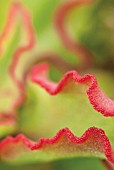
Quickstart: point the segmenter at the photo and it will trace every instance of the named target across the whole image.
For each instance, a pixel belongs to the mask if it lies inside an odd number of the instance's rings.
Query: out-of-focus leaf
[[[113,48],[114,40],[114,25],[113,20],[114,12],[114,1],[112,0],[106,1],[108,0],[95,0],[97,1],[93,1],[92,5],[90,6],[83,7],[77,10],[74,9],[70,14],[68,19],[68,23],[70,28],[71,34],[75,37],[91,51],[94,55],[94,61],[96,65],[97,66],[104,67],[110,69],[110,70],[113,69],[114,59],[114,52]]]
[[[99,160],[91,158],[77,158],[73,159],[65,159],[58,161],[51,162],[47,163],[34,164],[24,165],[20,165],[16,166],[18,165],[2,164],[2,162],[0,168],[3,170],[16,170],[14,169],[21,170],[27,169],[30,170],[39,170],[37,169],[42,170],[42,169],[49,170],[58,170],[58,169],[62,170],[64,169],[69,170],[73,169],[86,170],[92,170],[90,169],[97,170],[95,169],[100,170],[105,170],[105,167],[103,167]]]
[[[8,12],[8,18],[3,30],[0,36],[0,56],[1,54],[0,63],[0,81],[1,79],[0,86],[0,101],[1,99],[0,106],[0,125],[2,130],[1,137],[5,131],[5,135],[6,134],[6,130],[13,132],[11,130],[12,129],[16,128],[15,123],[16,125],[16,119],[17,115],[16,114],[18,106],[22,103],[24,99],[24,94],[23,96],[24,90],[22,87],[22,84],[18,77],[19,74],[16,74],[16,68],[18,61],[20,58],[21,54],[28,50],[29,50],[33,47],[34,43],[34,38],[33,29],[31,25],[31,19],[28,11],[22,7],[19,3],[13,3],[9,9]],[[21,14],[21,19],[23,27],[22,26],[22,31],[24,32],[22,37],[23,41],[22,45],[18,47],[17,46],[17,42],[10,43],[12,42],[12,35],[14,39],[14,41],[16,41],[18,36],[14,35],[18,33],[19,29],[18,28],[15,32],[15,26],[17,21],[17,17]],[[4,49],[9,45],[10,44],[11,46],[9,49],[9,51]],[[21,43],[21,37],[19,41],[20,45]],[[26,44],[24,44],[25,39],[28,39],[26,40]],[[15,118],[15,122],[11,123]],[[9,128],[10,130],[8,130],[7,126],[11,127]],[[6,43],[4,47],[4,42]],[[4,54],[3,56],[4,52],[5,50],[5,56]],[[8,43],[5,42],[9,41],[8,42]],[[12,58],[13,55],[13,60]],[[11,116],[12,118],[9,117]],[[9,124],[10,121],[10,126]]]

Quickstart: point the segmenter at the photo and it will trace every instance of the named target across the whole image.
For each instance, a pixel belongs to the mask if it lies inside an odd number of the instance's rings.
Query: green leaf
[[[47,163],[34,164],[33,166],[33,164],[25,165],[17,165],[3,164],[3,162],[0,166],[1,169],[4,170],[16,170],[14,169],[21,170],[27,169],[30,170],[39,170],[37,169],[42,170],[44,167],[47,170],[53,170],[64,169],[69,170],[73,169],[86,170],[92,170],[90,169],[97,170],[95,169],[100,170],[105,170],[105,169],[102,165],[99,160],[91,158],[77,158],[73,159],[66,159],[58,161],[51,162]]]

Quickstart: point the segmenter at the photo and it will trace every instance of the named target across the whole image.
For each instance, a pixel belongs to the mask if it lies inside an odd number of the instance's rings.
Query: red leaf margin
[[[40,138],[38,142],[36,143],[32,141],[27,138],[22,134],[18,135],[19,136],[13,137],[9,136],[5,138],[5,139],[0,142],[0,151],[1,157],[2,159],[3,150],[8,147],[6,146],[12,144],[16,145],[19,141],[20,142],[25,146],[25,148],[30,150],[31,151],[43,149],[45,149],[46,146],[53,145],[59,142],[62,137],[65,136],[70,142],[79,146],[79,145],[83,144],[89,140],[93,139],[91,142],[95,143],[94,142],[94,136],[95,138],[96,136],[97,140],[102,148],[103,151],[107,159],[110,163],[114,164],[114,156],[112,148],[110,142],[108,138],[105,134],[105,132],[101,129],[95,127],[91,127],[87,129],[81,137],[76,137],[68,128],[64,128],[58,131],[58,132],[54,137],[50,138]]]
[[[78,42],[74,41],[72,37],[70,35],[65,27],[65,19],[66,17],[72,9],[77,8],[84,5],[88,5],[94,2],[93,0],[72,0],[74,1],[69,1],[60,5],[57,9],[55,13],[54,22],[55,26],[55,30],[56,29],[59,36],[61,40],[66,47],[67,48],[77,56],[77,54],[81,57],[82,61],[82,62],[78,67],[79,70],[82,70],[90,68],[93,64],[92,58],[93,56],[91,52],[83,45]]]
[[[58,84],[57,84],[53,82],[48,80],[47,77],[47,73],[49,69],[49,68],[48,64],[41,64],[34,66],[31,71],[30,75],[30,79],[35,83],[42,87],[51,95],[56,95],[62,91],[67,85],[70,81],[75,81],[73,82],[89,86],[86,92],[89,100],[94,109],[99,112],[104,116],[108,117],[110,116],[114,116],[114,101],[109,98],[100,88],[98,85],[96,78],[93,75],[89,74],[85,74],[84,76],[80,76],[76,71],[71,71],[67,72],[59,82]]]
[[[15,53],[13,55],[13,60],[9,68],[9,72],[10,76],[17,87],[19,91],[19,96],[14,103],[12,109],[12,111],[7,113],[0,113],[0,125],[3,124],[11,124],[13,125],[16,121],[16,113],[18,108],[22,105],[26,98],[25,91],[25,85],[26,77],[27,77],[26,73],[24,73],[23,78],[23,82],[22,82],[19,80],[18,79],[15,72],[16,72],[16,68],[18,63],[21,56],[24,52],[29,51],[35,46],[35,41],[34,30],[32,26],[31,16],[30,15],[29,11],[25,8],[19,3],[17,2],[13,2],[9,10],[8,18],[4,29],[1,35],[0,36],[0,55],[2,55],[2,47],[3,43],[7,37],[8,37],[10,33],[14,23],[17,18],[18,15],[21,15],[21,18],[22,24],[25,29],[27,33],[27,43],[22,45],[16,49]]]
[[[23,27],[24,27],[27,33],[27,43],[18,47],[13,55],[13,60],[11,64],[9,69],[9,73],[16,86],[17,86],[20,92],[20,96],[19,97],[14,104],[13,108],[13,112],[17,111],[18,107],[24,102],[26,97],[25,92],[25,84],[26,78],[27,76],[25,72],[23,75],[23,80],[22,82],[19,80],[18,79],[15,72],[16,72],[16,70],[19,60],[20,59],[22,54],[25,52],[30,51],[35,45],[35,37],[34,28],[32,26],[31,16],[28,10],[25,8],[19,3],[14,3],[11,8],[10,11],[11,14],[12,12],[12,18],[13,22],[14,22],[16,18],[14,17],[13,17],[14,15],[19,13],[21,15]],[[7,28],[7,26],[9,22],[7,20],[6,28],[4,30],[8,35],[11,28],[10,27],[8,31]],[[15,10],[14,14],[13,11],[13,7]]]

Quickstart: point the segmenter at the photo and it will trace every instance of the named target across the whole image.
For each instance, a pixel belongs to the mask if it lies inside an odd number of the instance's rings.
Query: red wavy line
[[[16,50],[13,56],[13,60],[10,66],[9,71],[11,77],[14,82],[18,88],[20,92],[20,95],[16,100],[14,104],[12,109],[12,113],[14,113],[16,112],[18,107],[24,102],[25,98],[25,92],[24,85],[26,78],[26,73],[24,73],[23,78],[23,82],[22,82],[16,77],[16,73],[15,73],[17,65],[22,54],[23,53],[30,50],[34,47],[35,43],[34,30],[32,26],[31,19],[29,12],[18,3],[13,3],[9,11],[9,13],[7,21],[3,32],[1,36],[0,37],[0,45],[2,46],[3,41],[5,41],[5,40],[10,33],[10,32],[12,28],[13,22],[14,24],[16,20],[19,13],[21,15],[22,25],[26,30],[27,36],[28,36],[27,41],[26,39],[27,44],[22,45],[16,49]],[[4,120],[4,115],[2,114],[0,115],[3,116],[2,120],[3,118]],[[1,119],[0,124],[1,123],[3,123]],[[8,117],[9,117],[11,113],[10,112]],[[11,120],[14,120],[14,118],[12,117],[13,119]],[[2,47],[1,48],[2,50]],[[6,121],[7,123],[7,120]]]
[[[81,58],[82,56],[82,61],[83,61],[81,65],[78,67],[81,69],[86,69],[90,67],[91,67],[92,63],[92,55],[88,49],[78,42],[74,42],[74,41],[70,36],[65,28],[65,23],[64,25],[65,19],[65,18],[72,9],[75,8],[80,7],[82,5],[88,4],[92,2],[92,0],[75,0],[71,1],[66,2],[68,3],[63,4],[60,6],[58,8],[55,15],[54,19],[55,27],[57,30],[59,36],[62,41],[66,47],[70,50],[75,54],[77,55],[78,54]]]
[[[0,51],[1,49],[0,54],[1,56],[2,53],[2,45],[4,41],[10,33],[13,23],[14,24],[13,20],[15,19],[16,15],[15,15],[17,11],[17,9],[16,5],[12,5],[9,11],[7,22],[3,31],[1,35],[0,36],[0,46],[1,44]]]
[[[81,76],[75,71],[70,71],[66,73],[63,77],[58,83],[59,84],[53,83],[55,82],[49,81],[46,77],[46,73],[49,69],[49,67],[47,64],[43,64],[41,65],[36,65],[32,70],[30,74],[30,77],[32,81],[38,84],[46,90],[49,94],[54,95],[58,94],[59,93],[63,90],[66,85],[67,87],[68,82],[73,81],[80,84],[84,84],[89,87],[88,88],[86,92],[88,96],[90,102],[94,108],[96,110],[101,113],[105,116],[114,116],[114,101],[107,97],[103,91],[99,88],[96,78],[93,75],[87,74],[83,76]]]
[[[37,150],[45,148],[46,145],[52,145],[58,142],[62,137],[64,135],[66,136],[68,140],[77,145],[80,145],[87,141],[89,138],[90,140],[92,136],[97,136],[99,143],[100,144],[101,144],[103,151],[108,161],[114,164],[114,157],[112,149],[110,142],[108,138],[105,134],[105,132],[101,129],[94,127],[92,127],[85,131],[85,132],[81,137],[77,137],[73,135],[71,131],[67,128],[64,128],[58,131],[58,132],[54,137],[50,138],[40,138],[38,142],[36,143],[35,143],[32,141],[31,141],[23,135],[21,134],[15,137],[13,137],[9,136],[0,142],[0,146],[1,150],[5,148],[5,145],[6,147],[8,143],[12,143],[16,144],[18,142],[22,142],[25,146],[31,150]],[[94,142],[94,141],[95,140],[91,141]]]
[[[28,37],[27,44],[23,45],[19,47],[18,48],[15,52],[13,56],[13,60],[9,70],[10,72],[10,74],[13,80],[19,89],[21,93],[20,98],[16,101],[15,106],[16,108],[20,106],[23,102],[25,98],[24,94],[25,88],[24,90],[24,85],[23,83],[25,82],[20,82],[22,81],[18,80],[15,74],[15,71],[20,58],[23,53],[30,50],[34,47],[35,43],[34,30],[32,27],[31,18],[28,11],[24,8],[18,3],[17,3],[13,5],[16,5],[17,11],[18,12],[22,15],[23,26],[24,26],[27,32]],[[26,74],[24,74],[23,77],[23,81],[27,80],[26,79]]]

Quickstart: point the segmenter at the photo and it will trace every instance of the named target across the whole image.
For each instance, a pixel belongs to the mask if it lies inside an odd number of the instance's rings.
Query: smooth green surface
[[[21,165],[16,166],[16,165],[5,164],[1,163],[0,168],[0,169],[5,170],[26,170],[24,169],[33,170],[44,170],[42,169],[47,170],[92,170],[90,169],[95,170],[105,170],[105,168],[101,163],[99,160],[91,158],[75,158],[73,159],[69,159],[58,161],[47,163],[38,164],[34,164],[19,166]]]

